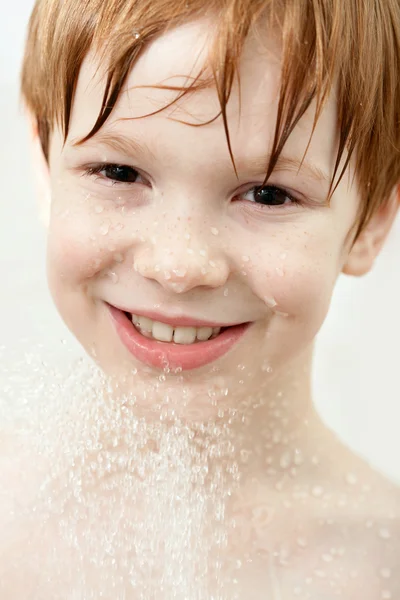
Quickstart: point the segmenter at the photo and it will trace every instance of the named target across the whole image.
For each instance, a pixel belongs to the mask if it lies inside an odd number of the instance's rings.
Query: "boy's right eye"
[[[137,183],[141,175],[133,168],[125,165],[111,164],[104,164],[104,163],[88,167],[85,171],[83,175],[92,176],[97,174],[101,176],[101,178],[108,179],[112,184],[121,183]]]

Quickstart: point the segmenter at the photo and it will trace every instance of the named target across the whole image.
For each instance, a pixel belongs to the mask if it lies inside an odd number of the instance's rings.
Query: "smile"
[[[135,314],[107,305],[115,328],[121,341],[133,356],[145,364],[162,370],[167,366],[172,369],[180,368],[184,371],[204,366],[218,359],[231,350],[247,331],[251,323],[245,323],[219,326],[214,323],[205,323],[184,318],[176,319],[175,323],[170,319],[156,320],[149,317]]]

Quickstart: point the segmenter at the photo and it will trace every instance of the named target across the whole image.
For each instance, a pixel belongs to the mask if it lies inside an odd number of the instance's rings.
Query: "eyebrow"
[[[156,160],[155,156],[147,146],[141,144],[136,140],[129,136],[122,134],[117,134],[112,132],[100,131],[81,145],[79,143],[79,139],[72,140],[72,146],[77,147],[93,146],[99,144],[106,146],[115,151],[130,156],[137,156],[139,155],[148,157],[152,160]]]
[[[286,171],[292,171],[298,174],[303,174],[321,183],[326,183],[330,184],[331,179],[327,173],[322,168],[315,164],[310,160],[304,159],[302,162],[300,159],[294,158],[280,154],[276,162],[273,172]],[[263,156],[251,158],[245,160],[237,161],[238,170],[250,171],[259,174],[265,174],[268,166],[269,156]]]
[[[157,161],[156,157],[149,147],[132,138],[121,133],[117,134],[113,132],[101,131],[83,144],[85,146],[101,144],[128,156],[145,156],[150,160]],[[304,159],[301,163],[300,159],[285,156],[281,154],[278,158],[275,166],[273,172],[286,171],[292,171],[297,173],[302,173],[311,178],[321,183],[326,183],[330,184],[331,179],[327,173],[320,167],[310,160]],[[255,173],[259,175],[266,173],[269,159],[268,155],[254,157],[242,158],[239,160],[234,159],[238,171],[249,172]],[[79,146],[79,141],[73,139],[72,146]],[[223,167],[222,162],[216,160],[215,165]]]

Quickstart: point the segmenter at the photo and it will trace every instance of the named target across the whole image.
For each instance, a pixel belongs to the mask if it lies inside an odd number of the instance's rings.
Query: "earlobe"
[[[51,196],[50,174],[48,164],[44,155],[36,118],[30,115],[29,115],[31,138],[31,152],[33,160],[33,165],[35,174],[36,192],[40,221],[47,227],[50,220]]]
[[[389,199],[374,215],[366,227],[361,233],[355,242],[348,255],[342,271],[345,275],[360,276],[367,274],[373,266],[376,258],[381,250],[394,222],[399,207],[400,195],[400,184],[393,191]]]

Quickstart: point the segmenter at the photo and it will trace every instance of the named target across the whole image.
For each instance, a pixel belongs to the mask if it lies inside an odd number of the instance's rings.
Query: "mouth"
[[[162,370],[166,367],[173,369],[179,368],[183,371],[199,368],[213,362],[227,353],[238,343],[251,324],[250,322],[228,326],[203,326],[197,327],[168,324],[121,310],[111,305],[107,305],[110,315],[119,337],[123,344],[134,357],[145,364]]]

